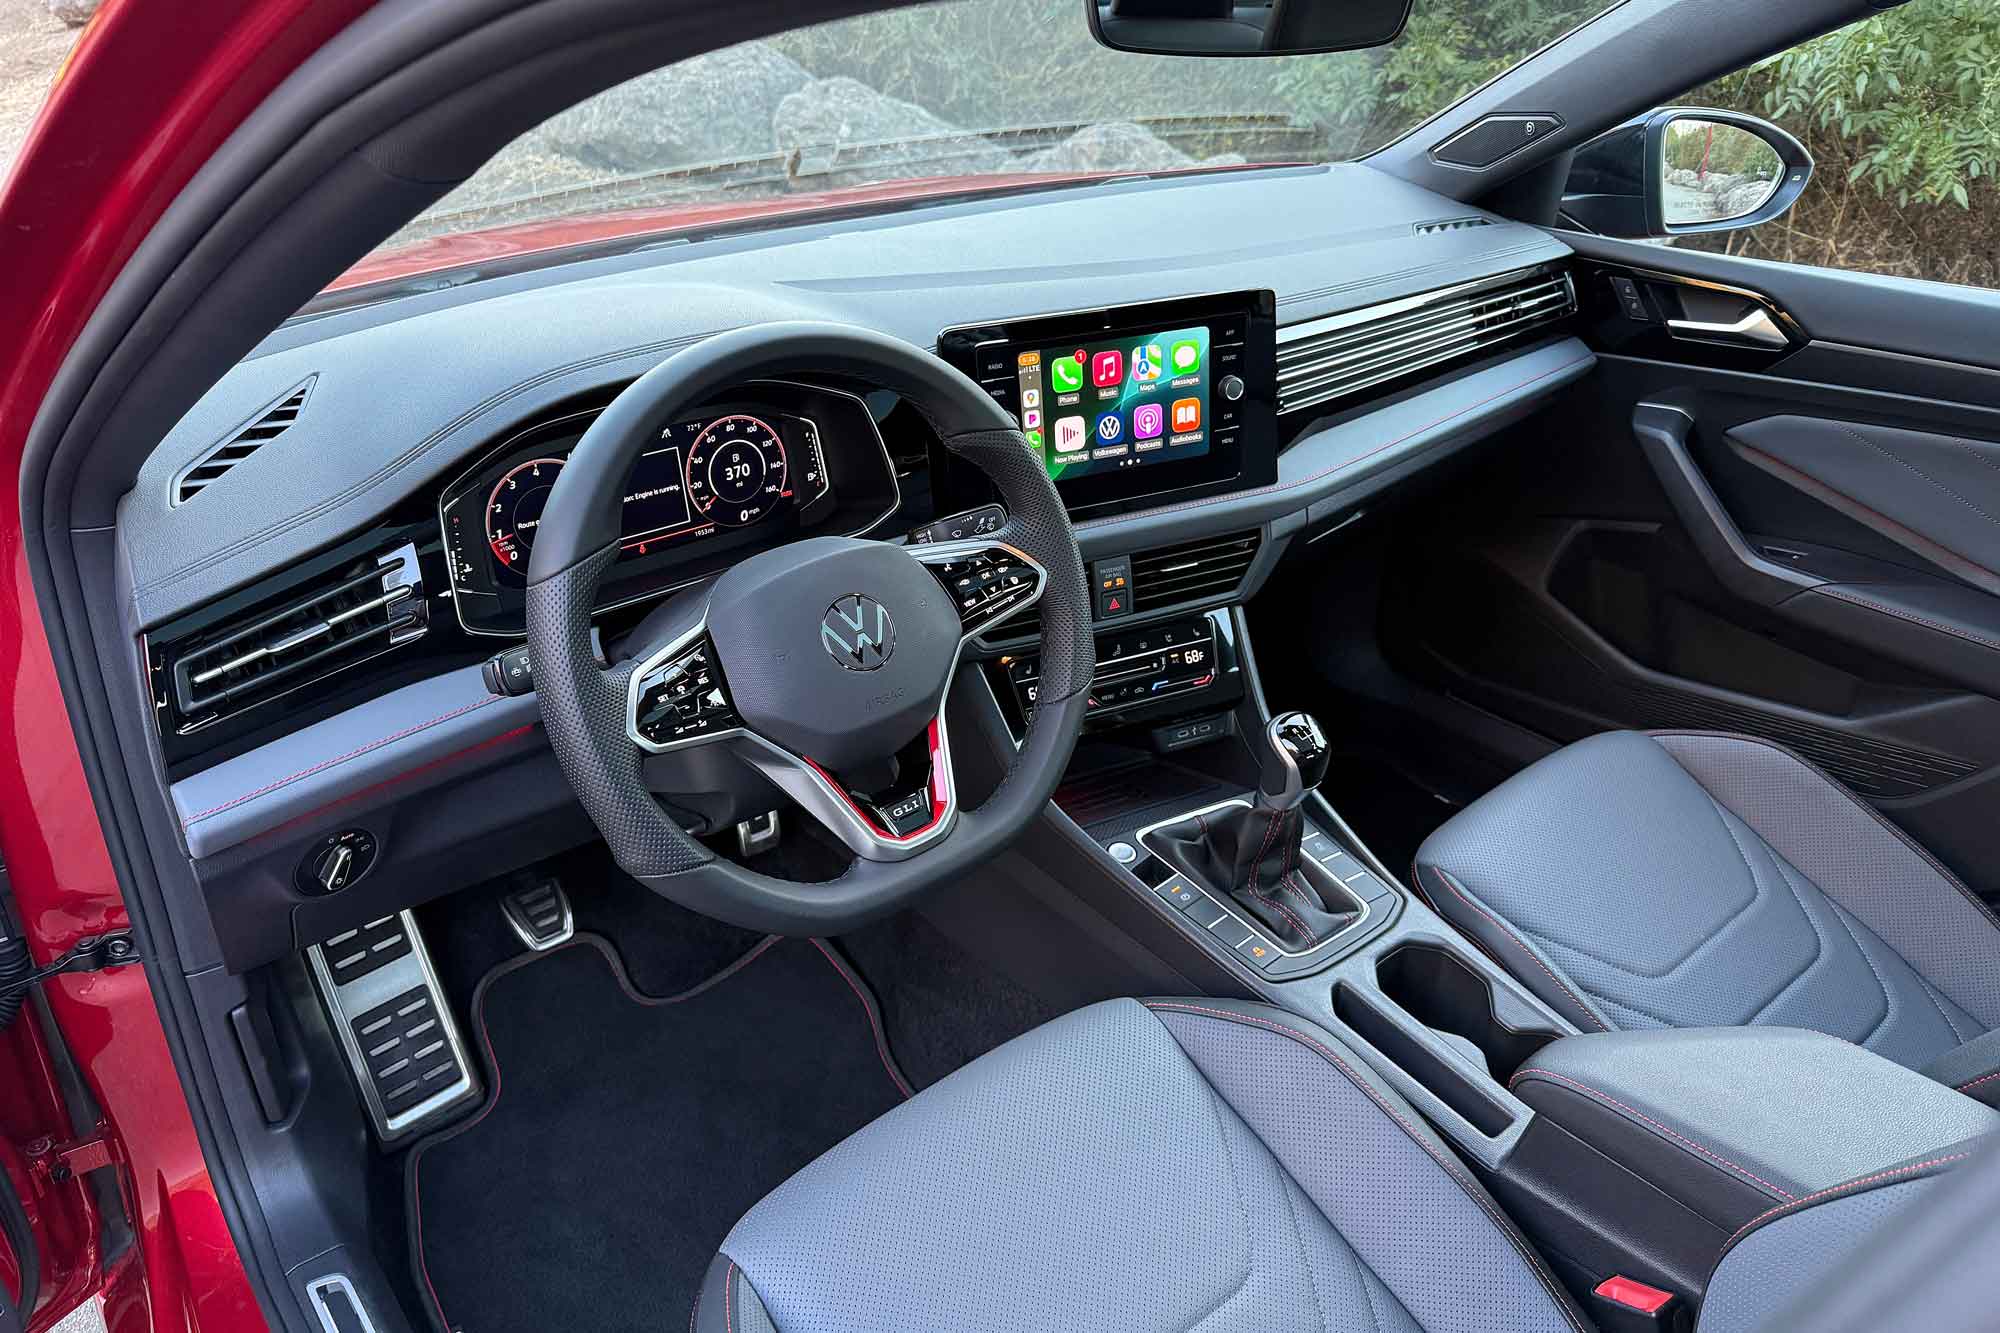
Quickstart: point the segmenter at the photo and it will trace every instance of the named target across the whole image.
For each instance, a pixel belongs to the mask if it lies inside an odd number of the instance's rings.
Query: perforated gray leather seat
[[[1614,732],[1580,741],[1536,763],[1468,807],[1423,843],[1415,871],[1419,887],[1436,909],[1581,1030],[1766,1025],[1810,1028],[1840,1037],[1976,1094],[2000,1087],[1987,1081],[2000,1039],[1979,1040],[2000,1025],[2000,920],[1937,861],[1847,790],[1785,749],[1754,738],[1718,734]]]
[[[1330,1033],[1269,1005],[1206,1000],[1109,1001],[1056,1020],[990,1053],[848,1138],[766,1197],[729,1233],[707,1275],[690,1322],[696,1332],[889,1333],[899,1330],[1146,1333],[1357,1329],[1582,1332],[1591,1326],[1490,1196],[1406,1103]],[[1741,1231],[1711,1285],[1702,1329],[1756,1329],[1927,1189],[1952,1158],[1876,1174],[1772,1213]]]

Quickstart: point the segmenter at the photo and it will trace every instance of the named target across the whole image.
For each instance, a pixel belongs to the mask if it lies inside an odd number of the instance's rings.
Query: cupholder
[[[1446,949],[1426,944],[1406,944],[1377,963],[1377,981],[1383,993],[1419,1022],[1436,1031],[1461,1038],[1477,1049],[1494,1081],[1503,1083],[1530,1058],[1560,1034],[1547,1029],[1511,1027],[1495,1013],[1494,983]]]

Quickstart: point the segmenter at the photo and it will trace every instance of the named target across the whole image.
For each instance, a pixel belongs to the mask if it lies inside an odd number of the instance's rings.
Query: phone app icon
[[[1027,387],[1022,390],[1022,405],[1024,409],[1035,409],[1041,407],[1041,392],[1039,388],[1033,387]]]
[[[1042,446],[1044,438],[1043,432],[1037,429],[1028,429],[1025,433],[1025,439],[1030,446],[1038,449]]]
[[[1103,444],[1115,444],[1122,440],[1124,432],[1124,423],[1122,415],[1116,412],[1100,414],[1096,421],[1096,434],[1099,442]]]
[[[1177,434],[1197,430],[1201,427],[1202,413],[1202,404],[1200,398],[1191,398],[1176,399],[1172,405],[1172,421],[1173,429]]]
[[[1075,357],[1060,357],[1048,363],[1051,383],[1055,392],[1060,393],[1076,392],[1081,389],[1083,381],[1083,355],[1080,351]]]
[[[1091,363],[1093,385],[1099,389],[1117,386],[1123,377],[1124,361],[1122,352],[1118,348],[1099,352],[1093,357]]]
[[[1156,343],[1146,343],[1133,349],[1131,377],[1136,382],[1153,382],[1163,375],[1164,358],[1161,346]]]
[[[1200,369],[1201,361],[1201,348],[1198,340],[1184,340],[1173,343],[1169,353],[1169,360],[1173,375],[1180,376],[1194,373]]]
[[[1164,433],[1165,408],[1159,402],[1149,402],[1137,406],[1133,413],[1132,425],[1134,436],[1139,439],[1157,438]]]
[[[1085,448],[1087,443],[1087,431],[1084,417],[1079,414],[1056,419],[1054,423],[1054,437],[1056,450],[1060,453],[1076,452]]]
[[[1042,413],[1038,408],[1030,407],[1023,412],[1022,422],[1023,428],[1032,429],[1039,427],[1042,423]]]

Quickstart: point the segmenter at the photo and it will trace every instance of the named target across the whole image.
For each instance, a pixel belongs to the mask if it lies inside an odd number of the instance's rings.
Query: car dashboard
[[[511,832],[553,820],[574,840],[588,834],[539,728],[522,634],[526,571],[549,488],[592,421],[624,386],[680,349],[733,326],[803,319],[865,324],[930,348],[980,382],[1044,453],[1071,512],[1094,591],[1099,660],[1090,726],[1156,729],[1167,745],[1202,741],[1201,719],[1243,686],[1230,608],[1253,595],[1288,546],[1344,524],[1376,494],[1523,414],[1589,370],[1565,246],[1547,232],[1489,217],[1358,164],[1130,182],[975,204],[944,204],[859,224],[813,223],[561,266],[302,317],[276,331],[172,429],[121,504],[117,538],[150,696],[142,728],[218,936],[219,961],[240,970],[505,868]],[[611,646],[661,599],[774,545],[829,534],[918,542],[986,532],[1004,520],[910,402],[837,372],[808,371],[732,387],[660,432],[628,481],[621,554],[595,608],[601,642]],[[1001,743],[1033,718],[1037,622],[1032,608],[967,647]],[[307,873],[342,836],[365,836],[371,864],[333,894]],[[1159,230],[1163,209],[1203,225]]]

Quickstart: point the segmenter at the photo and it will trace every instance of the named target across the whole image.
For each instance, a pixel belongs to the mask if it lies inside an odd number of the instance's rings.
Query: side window
[[[1676,245],[1753,257],[2000,289],[2000,191],[1992,176],[2000,164],[2000,5],[1990,0],[1913,0],[1908,4],[1810,41],[1687,94],[1685,104],[1744,111],[1773,121],[1804,142],[1818,164],[1810,184],[1787,214],[1753,229],[1682,237]]]

